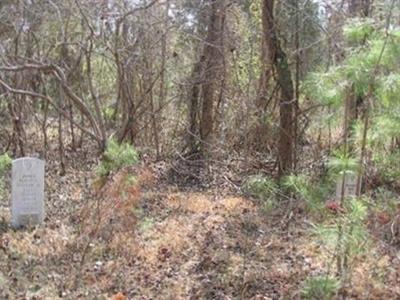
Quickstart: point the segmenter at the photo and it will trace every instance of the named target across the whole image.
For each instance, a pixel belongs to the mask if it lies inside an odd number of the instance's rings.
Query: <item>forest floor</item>
[[[94,171],[98,159],[85,157],[85,163],[69,154],[70,165],[65,176],[58,176],[57,156],[47,158],[46,195],[46,218],[44,226],[18,230],[9,227],[10,214],[7,203],[0,204],[0,299],[257,299],[299,299],[302,284],[306,278],[313,275],[325,273],[328,267],[326,256],[310,235],[310,225],[302,207],[286,203],[284,208],[267,213],[261,209],[257,202],[222,184],[201,188],[178,185],[168,180],[167,167],[162,164],[142,164],[110,175],[106,183],[99,183]],[[349,296],[355,299],[398,299],[400,294],[397,275],[400,263],[396,255],[381,253],[378,260],[371,262],[364,260],[354,272],[354,285]]]

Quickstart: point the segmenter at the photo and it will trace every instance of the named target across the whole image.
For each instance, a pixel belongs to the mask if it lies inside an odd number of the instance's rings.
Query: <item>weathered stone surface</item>
[[[11,214],[12,212],[11,222],[14,227],[17,227],[29,225],[36,225],[42,223],[44,218],[44,184],[45,162],[36,158],[25,157],[14,160],[12,164],[12,183],[11,206]]]
[[[349,197],[356,196],[357,194],[357,184],[358,176],[348,174],[350,175],[345,175],[344,187],[343,184],[343,178],[339,178],[337,182],[336,193],[337,200],[338,199],[340,199],[342,194],[342,185],[344,189],[344,198]]]

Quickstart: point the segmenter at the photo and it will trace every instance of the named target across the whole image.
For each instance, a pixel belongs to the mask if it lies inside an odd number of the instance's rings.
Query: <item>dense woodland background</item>
[[[0,254],[0,293],[0,298],[52,299],[66,297],[70,299],[319,299],[396,299],[400,297],[399,279],[400,180],[400,0],[35,0],[0,0],[0,174],[2,178],[0,188]],[[8,203],[10,158],[36,156],[46,160],[47,219],[44,226],[22,231],[10,229]],[[349,177],[357,178],[355,197],[338,196],[335,189]]]

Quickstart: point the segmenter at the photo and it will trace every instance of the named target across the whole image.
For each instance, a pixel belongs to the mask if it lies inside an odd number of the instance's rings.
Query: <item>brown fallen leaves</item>
[[[120,292],[112,296],[111,300],[125,300],[128,298],[125,296]]]

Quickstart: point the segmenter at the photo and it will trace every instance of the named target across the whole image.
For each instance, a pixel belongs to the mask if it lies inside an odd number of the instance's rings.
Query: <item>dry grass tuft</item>
[[[194,229],[190,223],[190,221],[183,217],[172,217],[158,224],[151,230],[144,233],[140,242],[141,247],[138,250],[137,255],[143,258],[147,262],[152,265],[156,265],[161,261],[169,260],[173,259],[182,254],[182,251],[190,247],[190,241],[191,243],[190,235]]]
[[[242,210],[255,211],[256,208],[253,203],[246,199],[241,197],[227,197],[222,200],[222,204],[224,205],[226,211],[234,213],[235,212],[240,213],[244,211]]]
[[[50,255],[54,256],[61,255],[66,249],[70,240],[74,238],[71,229],[63,225],[55,230],[47,228],[38,228],[30,232],[17,231],[6,234],[2,237],[7,239],[7,246],[8,250],[22,257],[45,257]]]
[[[139,203],[141,195],[141,190],[154,184],[154,176],[148,168],[142,167],[134,167],[132,168],[126,168],[118,172],[103,185],[99,190],[95,190],[97,200],[86,206],[82,213],[82,220],[88,220],[84,226],[85,229],[89,231],[89,235],[93,235],[99,233],[104,239],[109,240],[116,231],[133,231],[137,222],[134,212]]]
[[[137,218],[136,211],[140,203],[141,199],[142,190],[151,186],[154,182],[154,177],[149,169],[144,167],[136,166],[129,168],[125,168],[121,170],[108,179],[106,183],[99,189],[95,189],[94,200],[84,206],[80,215],[80,219],[82,223],[80,233],[77,242],[78,247],[82,253],[82,260],[86,257],[88,251],[92,251],[90,246],[95,239],[99,239],[107,243],[107,249],[118,255],[122,255],[128,257],[137,250],[133,245],[137,244],[134,236],[137,229]]]
[[[167,195],[166,200],[166,204],[173,209],[185,212],[196,213],[208,213],[212,211],[215,206],[215,202],[211,201],[206,195],[195,193],[175,193]]]

